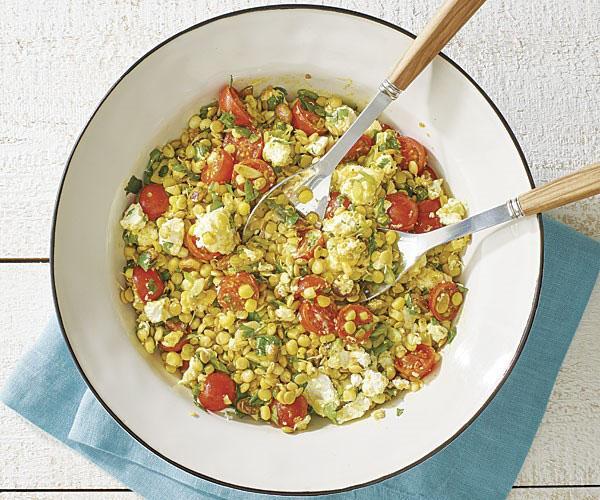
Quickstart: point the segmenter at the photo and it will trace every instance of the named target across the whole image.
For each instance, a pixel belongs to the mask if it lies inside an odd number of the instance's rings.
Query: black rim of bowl
[[[269,10],[281,10],[308,9],[333,12],[362,18],[395,30],[414,39],[414,34],[390,22],[362,13],[336,7],[305,4],[284,4],[263,6],[235,11],[202,21],[179,32],[157,45],[141,57],[125,71],[111,87],[95,109],[76,141],[69,155],[60,183],[53,214],[51,236],[50,265],[53,300],[61,332],[77,368],[88,387],[109,414],[126,432],[147,449],[170,464],[192,475],[219,485],[249,492],[279,495],[321,495],[345,492],[375,484],[398,475],[425,461],[443,449],[467,429],[489,404],[504,384],[514,367],[524,347],[530,332],[539,301],[543,272],[544,248],[544,229],[541,215],[537,216],[540,233],[540,265],[535,295],[530,314],[517,351],[499,384],[482,406],[457,432],[429,453],[418,460],[394,472],[366,482],[339,489],[316,491],[279,491],[259,489],[230,483],[213,478],[188,468],[163,455],[153,448],[124,424],[101,398],[84,372],[75,355],[65,330],[58,302],[54,266],[55,260],[54,256],[57,219],[62,191],[72,158],[89,125],[105,101],[124,78],[145,59],[163,46],[182,35],[222,19],[254,12]],[[535,187],[532,175],[524,154],[511,128],[502,114],[488,95],[462,67],[441,52],[441,57],[461,73],[486,100],[505,128],[518,152],[532,188]]]

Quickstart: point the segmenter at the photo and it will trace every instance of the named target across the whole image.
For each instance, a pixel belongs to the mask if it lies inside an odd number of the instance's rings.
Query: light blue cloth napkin
[[[559,368],[586,305],[600,268],[600,244],[552,220],[545,218],[545,253],[543,283],[540,303],[527,344],[512,374],[489,406],[466,431],[447,447],[422,464],[400,475],[373,486],[322,498],[377,499],[485,499],[504,498],[511,488],[524,460],[543,414]],[[133,490],[150,499],[181,499],[204,498],[247,499],[267,497],[226,488],[197,478],[174,467],[154,455],[129,436],[105,411],[85,385],[68,352],[56,322],[52,321],[33,348],[22,360],[0,395],[5,403],[30,421],[91,460]]]

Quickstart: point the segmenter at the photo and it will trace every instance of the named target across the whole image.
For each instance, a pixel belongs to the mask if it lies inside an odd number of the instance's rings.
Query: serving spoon
[[[398,235],[398,248],[402,257],[402,268],[397,272],[395,282],[416,263],[418,259],[430,249],[461,237],[523,217],[540,213],[589,197],[600,194],[600,163],[596,163],[587,166],[571,174],[559,178],[539,187],[533,189],[496,207],[467,218],[459,222],[425,233],[417,234],[395,231]],[[369,290],[370,294],[363,300],[369,300],[389,289],[394,283],[382,285],[377,285]]]
[[[414,41],[390,74],[380,85],[378,92],[349,128],[319,161],[305,169],[279,182],[263,195],[250,213],[241,237],[245,241],[252,235],[255,217],[264,207],[265,202],[277,191],[283,192],[297,211],[304,216],[313,211],[322,219],[327,207],[331,182],[331,174],[350,149],[373,122],[413,81],[486,0],[447,0],[437,12]],[[298,199],[298,194],[309,188],[313,194],[310,201],[303,203]]]

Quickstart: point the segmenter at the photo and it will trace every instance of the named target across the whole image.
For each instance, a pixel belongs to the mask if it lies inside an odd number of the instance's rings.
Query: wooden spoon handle
[[[600,194],[600,163],[596,163],[587,166],[573,173],[557,179],[523,194],[517,197],[524,215],[532,215],[565,205],[569,203]]]
[[[414,41],[387,79],[401,90],[405,90],[410,84],[433,59],[447,43],[486,0],[447,0]]]

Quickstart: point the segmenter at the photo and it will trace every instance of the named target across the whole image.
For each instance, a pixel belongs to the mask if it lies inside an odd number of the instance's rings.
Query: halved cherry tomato
[[[443,282],[438,284],[430,291],[429,298],[429,309],[436,319],[440,321],[451,321],[455,318],[459,311],[463,298],[462,294],[454,282]],[[461,295],[456,297],[455,301],[458,301],[458,305],[454,305],[453,297],[457,294]]]
[[[237,398],[235,382],[224,372],[215,371],[207,376],[202,392],[198,396],[198,401],[206,410],[213,411],[221,411],[231,404],[235,403]],[[225,401],[226,397],[229,401]]]
[[[220,257],[222,254],[216,252],[212,252],[208,251],[205,247],[198,247],[196,242],[197,240],[195,236],[186,231],[184,239],[184,245],[192,256],[196,259],[204,262],[208,262],[213,259]]]
[[[172,347],[166,346],[161,342],[159,343],[159,347],[162,351],[169,352],[180,352],[182,349],[189,341],[186,337],[189,331],[185,324],[180,321],[169,320],[165,322],[165,326],[171,331],[180,331],[184,332],[184,333],[181,339],[176,345]]]
[[[308,331],[320,335],[324,335],[335,332],[335,321],[337,309],[333,302],[328,306],[324,308],[319,306],[318,303],[309,301],[303,301],[299,308],[300,324]]]
[[[356,304],[349,304],[341,309],[338,313],[336,320],[337,333],[339,337],[350,343],[361,343],[368,339],[374,329],[373,315],[369,309],[363,306]],[[345,323],[352,323],[355,330],[353,333],[347,333]],[[353,317],[353,319],[349,319],[348,316]]]
[[[274,171],[271,166],[264,161],[260,159],[246,159],[238,164],[249,167],[259,172],[264,177],[266,181],[266,185],[258,191],[262,193],[267,192],[274,184],[276,180],[276,175]],[[245,188],[245,183],[238,183],[236,180],[236,184],[239,189],[243,191]],[[249,179],[251,182],[255,179]]]
[[[373,139],[366,135],[362,135],[357,141],[350,149],[343,159],[342,161],[356,161],[360,157],[368,154],[373,144]]]
[[[441,205],[439,199],[433,200],[424,200],[417,203],[418,207],[418,218],[416,224],[414,225],[413,232],[420,233],[428,232],[441,227],[442,225],[436,214]]]
[[[418,174],[421,174],[427,162],[427,152],[423,145],[414,139],[397,134],[397,139],[399,143],[401,152],[403,159],[398,165],[401,169],[408,169],[409,162],[414,160],[418,168]]]
[[[428,176],[431,180],[435,180],[439,178],[438,177],[434,170],[429,166],[425,166],[421,175],[425,177]]]
[[[322,232],[317,229],[308,229],[308,230],[298,231],[300,238],[298,249],[296,253],[296,258],[307,260],[309,260],[314,257],[314,253],[317,247],[322,247],[326,244]]]
[[[389,227],[396,230],[405,231],[412,229],[417,221],[419,212],[417,203],[405,194],[400,192],[399,192],[386,195],[386,200],[390,202],[391,206],[388,208],[387,213],[390,218],[390,222]]]
[[[169,206],[169,196],[162,185],[150,183],[142,188],[139,194],[139,202],[144,212],[150,220],[157,220],[162,214],[168,210]]]
[[[262,158],[262,153],[264,146],[264,142],[261,133],[251,126],[250,129],[251,133],[255,134],[258,138],[255,142],[251,142],[248,137],[241,136],[238,138],[233,137],[232,133],[227,133],[224,138],[223,145],[233,144],[235,147],[235,151],[233,155],[235,163],[239,163],[249,159],[258,159]]]
[[[426,377],[434,368],[436,364],[436,354],[433,348],[424,344],[418,344],[414,352],[410,352],[401,358],[396,358],[395,365],[397,369],[403,378],[411,380],[417,380]]]
[[[235,125],[242,126],[246,126],[251,124],[251,117],[245,107],[236,90],[230,86],[224,86],[219,93],[219,107],[221,111],[231,113],[235,119]]]
[[[329,286],[326,280],[316,275],[308,275],[300,278],[297,282],[295,286],[295,297],[298,298],[302,297],[305,289],[312,288],[317,294],[321,291],[326,290]]]
[[[222,308],[235,311],[239,311],[243,310],[246,299],[241,297],[239,293],[240,287],[245,284],[249,285],[253,289],[253,294],[251,298],[257,299],[259,295],[259,287],[253,275],[247,272],[238,272],[237,274],[224,277],[219,285],[217,299]]]
[[[292,123],[293,127],[302,130],[308,135],[315,133],[322,134],[326,132],[323,118],[314,113],[303,108],[299,100],[297,98],[292,107]]]
[[[326,210],[325,214],[325,218],[330,218],[334,216],[335,212],[338,207],[342,206],[347,209],[350,205],[350,201],[346,196],[341,196],[339,192],[331,192],[328,204]]]
[[[295,424],[305,418],[308,413],[308,403],[304,396],[300,395],[295,399],[294,403],[286,405],[274,400],[271,407],[272,410],[276,416],[276,420],[279,427],[289,427],[294,428]]]
[[[141,267],[138,266],[133,269],[133,283],[137,293],[141,300],[144,302],[157,300],[162,294],[164,290],[164,284],[158,272],[154,269],[150,269],[146,271]]]
[[[210,154],[207,159],[207,163],[201,174],[201,179],[206,185],[215,182],[222,184],[229,183],[231,180],[233,171],[234,161],[231,155],[226,151],[222,149],[218,149]]]

